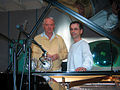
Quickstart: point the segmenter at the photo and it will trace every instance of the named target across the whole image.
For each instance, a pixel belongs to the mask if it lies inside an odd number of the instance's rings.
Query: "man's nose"
[[[76,29],[72,29],[71,32],[74,32],[75,30]]]
[[[48,27],[51,27],[51,25],[48,25]]]

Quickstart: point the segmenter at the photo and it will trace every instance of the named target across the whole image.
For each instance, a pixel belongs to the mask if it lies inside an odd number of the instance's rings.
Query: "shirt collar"
[[[46,35],[44,31],[41,35],[43,37],[44,36],[49,39],[47,35]],[[54,37],[55,39],[55,33],[53,31],[53,34],[50,40],[51,41]]]

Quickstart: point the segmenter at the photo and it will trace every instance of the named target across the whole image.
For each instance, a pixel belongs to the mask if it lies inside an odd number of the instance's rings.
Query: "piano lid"
[[[119,44],[120,44],[120,28],[119,27],[115,28],[116,29],[111,32],[108,31],[104,29],[95,23],[86,18],[75,11],[74,11],[62,4],[58,2],[56,2],[60,0],[55,1],[57,0],[44,0],[49,3],[50,3],[54,6],[68,14],[77,19],[83,23],[87,26],[92,30],[103,36],[104,36],[110,39]],[[85,2],[83,3],[86,4],[84,3],[88,4],[91,0],[90,1],[88,0]],[[67,3],[63,1],[69,1],[67,0],[63,0],[60,2],[64,3],[62,2]],[[69,3],[67,4],[71,5],[71,3]],[[96,1],[94,0],[93,0],[92,1]],[[86,2],[89,1],[88,3]],[[84,0],[82,0],[84,1],[86,1]],[[108,1],[110,0],[106,0]],[[96,12],[98,12],[97,10]],[[94,13],[95,15],[95,12]]]

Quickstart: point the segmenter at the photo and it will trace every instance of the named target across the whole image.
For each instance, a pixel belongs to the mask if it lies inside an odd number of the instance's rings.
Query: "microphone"
[[[40,68],[43,68],[45,71],[51,69],[52,65],[51,63],[52,63],[50,59],[50,58],[45,57],[41,56],[39,59],[41,63],[42,67]]]
[[[28,24],[28,20],[25,20],[23,24],[17,24],[16,27],[18,29],[26,30],[27,24]]]
[[[20,29],[19,39],[22,31],[23,34],[24,32],[24,34],[28,39],[29,37],[28,33],[25,32],[27,24],[28,24],[28,21],[26,19],[23,24],[19,25],[21,24],[16,25],[16,27],[19,31]]]
[[[39,59],[44,66],[46,64],[42,61],[42,57],[39,58]]]
[[[23,28],[25,31],[28,23],[28,20],[25,20],[23,24]]]

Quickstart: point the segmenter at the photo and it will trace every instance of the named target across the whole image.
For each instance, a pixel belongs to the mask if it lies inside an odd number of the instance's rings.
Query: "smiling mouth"
[[[75,33],[71,33],[72,36],[77,35]]]

